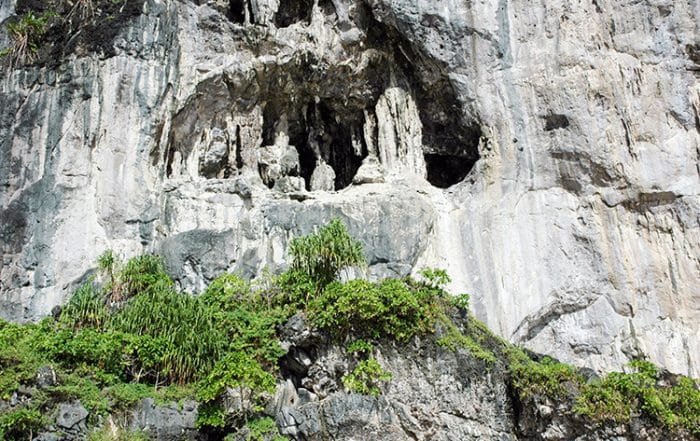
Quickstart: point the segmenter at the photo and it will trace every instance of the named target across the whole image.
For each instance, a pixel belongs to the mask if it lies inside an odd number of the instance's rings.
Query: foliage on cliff
[[[108,55],[114,53],[113,40],[125,23],[142,13],[144,1],[101,0],[18,0],[15,7],[17,15],[8,20],[5,29],[9,37],[10,46],[0,49],[0,57],[4,59],[9,70],[34,63],[43,64],[53,64],[72,52],[88,51],[103,55]]]
[[[102,284],[91,279],[76,290],[58,318],[48,318],[37,324],[22,325],[0,322],[0,400],[14,403],[0,414],[0,439],[30,438],[50,422],[44,415],[50,415],[57,403],[77,399],[90,411],[90,424],[98,423],[98,415],[126,410],[147,396],[162,402],[196,396],[200,403],[199,427],[221,434],[245,426],[252,435],[271,431],[270,420],[263,418],[262,410],[281,375],[277,366],[285,353],[279,342],[280,326],[301,310],[313,325],[339,343],[346,342],[350,365],[338,386],[354,393],[379,395],[393,376],[374,358],[377,345],[388,342],[403,343],[415,337],[433,336],[436,345],[450,351],[461,351],[475,358],[486,370],[495,365],[509,370],[512,386],[523,402],[538,396],[573,404],[569,409],[592,424],[614,424],[642,417],[665,429],[700,434],[700,391],[695,381],[677,376],[670,381],[648,362],[634,362],[629,373],[613,373],[602,379],[586,382],[577,369],[547,358],[537,361],[519,349],[498,338],[468,312],[468,295],[452,297],[443,289],[450,279],[443,270],[424,270],[420,279],[404,278],[370,282],[365,280],[335,281],[343,267],[364,265],[361,246],[350,238],[341,223],[335,222],[311,236],[293,241],[293,268],[277,277],[265,276],[252,284],[233,274],[222,274],[198,298],[178,291],[166,272],[162,260],[155,256],[140,256],[123,263],[108,251],[99,260]],[[232,393],[238,393],[239,409],[226,408],[225,402]]]

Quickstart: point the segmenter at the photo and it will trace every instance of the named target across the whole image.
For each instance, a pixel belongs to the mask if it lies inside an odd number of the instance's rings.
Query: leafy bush
[[[387,279],[377,284],[363,280],[355,280],[345,283],[335,282],[330,284],[312,304],[310,314],[312,321],[321,328],[328,329],[339,335],[351,333],[355,335],[373,338],[389,337],[404,341],[416,334],[432,331],[439,310],[438,297],[434,291],[412,283],[410,280]]]
[[[376,396],[381,395],[380,383],[391,381],[391,373],[383,369],[375,359],[369,358],[369,359],[360,361],[351,373],[345,375],[342,379],[343,384],[347,390],[357,393]]]
[[[326,226],[320,229],[317,233],[293,239],[289,247],[289,252],[292,257],[291,269],[308,275],[319,290],[337,278],[342,269],[353,266],[365,266],[366,262],[361,244],[350,236],[341,220],[334,219]]]
[[[467,350],[474,357],[493,364],[496,360],[495,355],[489,350],[485,348],[472,337],[474,336],[463,333],[445,314],[440,315],[440,321],[444,328],[445,332],[437,341],[438,345],[454,352],[461,348]],[[475,319],[472,317],[470,321]]]
[[[670,429],[683,428],[695,434],[700,434],[700,389],[694,381],[686,377],[681,377],[677,385],[670,387],[661,387],[657,386],[658,370],[654,365],[645,361],[633,361],[630,365],[632,371],[628,373],[612,372],[601,380],[585,386],[577,398],[575,410],[579,413],[598,421],[628,422],[637,411]]]
[[[32,324],[28,325],[11,324],[0,320],[0,399],[9,400],[13,392],[22,384],[27,384],[33,382],[38,368],[48,363],[47,355],[40,350],[43,345],[44,336],[51,335],[43,330],[45,322],[39,325]]]
[[[427,284],[435,288],[440,289],[444,289],[445,285],[449,284],[452,281],[448,274],[444,269],[434,268],[423,268],[420,272],[420,274],[425,280]]]
[[[265,441],[269,439],[273,441],[286,441],[289,439],[279,434],[279,430],[274,420],[269,417],[264,417],[251,420],[246,423],[246,427],[250,430],[249,431],[246,441]]]
[[[291,269],[286,271],[274,279],[274,289],[277,291],[274,296],[274,302],[279,306],[285,306],[294,311],[304,308],[311,295],[317,291],[316,284],[309,275],[301,271]]]
[[[347,346],[346,351],[347,353],[352,354],[364,355],[371,354],[375,349],[373,344],[365,340],[360,339],[354,341]]]
[[[174,284],[171,278],[166,274],[164,264],[161,257],[153,255],[142,255],[129,260],[119,275],[119,300],[127,299],[154,289],[158,291],[168,288],[172,288]]]
[[[199,382],[197,395],[198,399],[207,402],[215,400],[221,396],[228,388],[246,388],[253,392],[254,396],[258,397],[265,392],[273,392],[275,384],[275,379],[271,374],[262,369],[257,361],[243,353],[230,352],[220,359],[206,377]]]
[[[275,366],[278,359],[284,352],[279,345],[276,333],[276,326],[284,322],[289,317],[284,308],[271,306],[269,301],[259,292],[253,291],[250,285],[234,274],[224,274],[213,281],[199,299],[213,311],[213,318],[219,328],[225,330],[228,343],[227,351],[242,352],[248,354],[267,367]]]
[[[57,330],[49,339],[45,340],[43,347],[52,358],[73,365],[85,364],[94,366],[107,373],[123,377],[129,361],[126,356],[135,345],[139,337],[116,331],[102,331],[92,328],[86,328],[75,331],[71,331],[63,329]]]
[[[242,352],[229,352],[223,358],[219,360],[208,375],[198,383],[197,399],[203,402],[197,422],[198,427],[206,426],[221,427],[227,422],[224,414],[217,402],[228,389],[238,389],[241,400],[241,408],[237,416],[247,418],[251,413],[261,411],[265,394],[274,392],[275,379],[271,374],[264,370],[256,360]]]
[[[531,361],[524,353],[520,352],[517,357],[512,357],[510,367],[513,384],[523,398],[536,394],[540,394],[558,398],[566,395],[567,391],[565,385],[568,381],[574,384],[582,384],[582,378],[572,366],[554,360],[549,357],[545,357],[539,362]]]
[[[80,400],[81,404],[88,410],[93,418],[99,415],[105,414],[110,408],[110,404],[106,397],[102,392],[102,386],[89,376],[89,372],[75,372],[68,374],[63,374],[59,375],[59,384],[48,388],[54,401],[65,401]]]
[[[20,408],[0,415],[0,440],[4,439],[9,440],[32,439],[34,433],[36,433],[45,423],[41,414],[37,409],[25,408]]]

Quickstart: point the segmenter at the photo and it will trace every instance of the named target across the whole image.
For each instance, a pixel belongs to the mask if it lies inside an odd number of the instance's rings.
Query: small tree
[[[328,225],[320,229],[317,233],[293,239],[290,244],[289,252],[292,257],[292,270],[299,271],[308,275],[316,285],[318,291],[337,278],[342,269],[353,266],[366,266],[366,260],[364,256],[361,244],[350,236],[344,224],[338,219],[333,219]]]

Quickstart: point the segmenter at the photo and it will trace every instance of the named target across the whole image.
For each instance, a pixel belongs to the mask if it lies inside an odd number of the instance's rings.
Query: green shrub
[[[681,377],[677,385],[670,387],[661,387],[657,385],[658,371],[654,365],[645,361],[633,361],[630,365],[631,373],[612,372],[600,380],[584,386],[576,401],[575,409],[578,413],[598,421],[613,421],[621,423],[629,422],[633,415],[640,413],[669,429],[685,429],[695,434],[700,434],[700,390],[694,381],[686,377]]]
[[[123,378],[130,361],[128,356],[137,343],[139,337],[122,332],[109,330],[103,331],[92,328],[85,328],[74,331],[62,329],[55,332],[50,339],[45,340],[45,349],[52,358],[70,365],[76,365],[85,364],[93,366],[103,371]]]
[[[65,308],[63,310],[60,317],[60,323],[68,327],[75,329],[86,327],[102,328],[106,324],[109,315],[107,308],[101,295],[97,293],[91,280],[82,285],[74,292]]]
[[[288,313],[284,308],[271,306],[271,299],[264,298],[261,292],[252,290],[251,285],[234,274],[224,274],[213,281],[199,299],[213,311],[213,317],[217,327],[224,330],[228,342],[227,351],[243,352],[254,358],[260,363],[270,368],[276,365],[278,359],[284,352],[277,341],[276,326],[284,322],[288,317]]]
[[[261,367],[255,359],[243,353],[231,352],[220,359],[206,377],[199,382],[197,396],[200,401],[209,402],[217,399],[229,388],[243,388],[251,391],[254,403],[266,392],[273,392],[275,385],[275,378]]]
[[[171,278],[166,274],[164,264],[161,257],[153,255],[141,255],[133,258],[129,260],[119,275],[119,279],[120,291],[119,300],[136,296],[138,294],[145,293],[153,289],[157,291],[161,291],[166,288],[172,288],[174,284]]]
[[[369,358],[369,359],[360,361],[351,373],[345,375],[342,379],[343,384],[347,390],[357,393],[376,396],[381,395],[380,383],[391,381],[391,373],[383,369],[375,359]]]
[[[66,401],[79,400],[84,407],[90,412],[92,419],[99,415],[104,415],[110,408],[108,399],[102,392],[102,387],[86,372],[74,372],[72,373],[59,375],[59,384],[48,388],[47,389],[54,401]]]
[[[204,402],[198,407],[198,411],[196,423],[196,427],[199,429],[206,428],[223,428],[227,423],[227,418],[226,413],[219,403],[211,401],[213,402]]]
[[[377,284],[363,280],[355,280],[345,283],[335,282],[330,284],[311,305],[310,316],[315,325],[324,329],[329,329],[338,335],[351,334],[375,339],[388,336],[403,342],[417,333],[431,332],[440,309],[436,292],[414,284],[409,281],[396,279],[387,279]]]
[[[445,329],[445,334],[436,341],[438,345],[454,352],[461,348],[467,350],[473,356],[478,359],[491,363],[496,363],[496,356],[489,350],[485,348],[480,344],[470,335],[466,335],[460,331],[454,323],[445,316],[441,321]]]
[[[351,354],[364,355],[368,355],[374,352],[374,345],[366,340],[359,339],[354,341],[347,346],[346,351],[347,353]]]
[[[548,357],[544,357],[540,362],[532,361],[521,352],[520,356],[511,360],[510,368],[513,384],[523,398],[538,394],[560,398],[567,394],[566,383],[571,383],[577,385],[583,384],[583,379],[572,366],[559,362]]]
[[[424,268],[420,271],[420,275],[425,279],[427,285],[437,289],[444,289],[445,285],[449,284],[451,280],[446,270],[437,268]]]
[[[317,290],[316,284],[309,275],[301,271],[291,269],[279,275],[274,281],[274,288],[279,292],[275,292],[274,303],[280,306],[287,306],[290,310],[295,311],[306,307],[306,303]]]
[[[265,441],[270,439],[273,441],[286,441],[289,439],[279,434],[279,430],[274,420],[268,416],[247,421],[246,426],[249,430],[249,434],[245,441]]]
[[[676,385],[672,387],[660,390],[660,397],[671,417],[666,416],[663,422],[668,426],[674,428],[678,427],[686,429],[695,435],[700,437],[700,383],[696,380],[686,377],[681,377]]]
[[[31,384],[35,379],[37,371],[42,365],[51,364],[48,355],[42,349],[46,336],[51,335],[43,329],[48,326],[45,321],[38,325],[34,324],[20,325],[0,321],[0,399],[9,400],[13,392],[22,384]]]
[[[211,310],[197,298],[175,291],[169,280],[151,279],[148,272],[146,278],[139,274],[132,274],[131,281],[138,280],[141,288],[134,292],[140,293],[129,301],[115,316],[111,322],[114,329],[124,333],[141,336],[147,344],[148,353],[138,350],[139,358],[146,369],[153,367],[156,371],[156,379],[162,378],[172,383],[182,384],[199,378],[211,369],[214,363],[222,354],[225,343],[224,337],[217,327]]]
[[[20,408],[0,415],[0,440],[14,440],[27,439],[31,440],[33,436],[45,423],[45,422],[39,410],[31,408]]]
[[[340,220],[334,219],[326,226],[320,229],[317,233],[293,239],[289,247],[289,252],[292,257],[291,269],[307,274],[319,290],[337,278],[341,270],[353,266],[365,266],[366,262],[361,244],[349,235],[345,226]]]
[[[241,406],[237,416],[245,419],[253,413],[261,411],[265,395],[274,392],[275,378],[269,373],[253,358],[243,353],[237,352],[230,352],[217,362],[209,374],[198,383],[197,399],[201,401],[197,423],[198,427],[208,426],[221,427],[228,423],[226,416],[218,402],[228,388],[240,390]]]

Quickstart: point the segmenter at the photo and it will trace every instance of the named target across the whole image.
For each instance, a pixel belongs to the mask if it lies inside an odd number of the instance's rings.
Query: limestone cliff
[[[365,245],[372,276],[409,274],[425,266],[445,267],[454,278],[453,290],[470,292],[476,314],[507,339],[558,358],[602,370],[619,367],[641,353],[674,372],[700,376],[700,59],[700,3],[692,1],[556,0],[294,0],[126,1],[89,26],[64,26],[48,34],[35,62],[0,71],[0,317],[20,321],[37,320],[66,298],[103,250],[110,248],[125,256],[154,251],[166,256],[170,271],[183,288],[196,292],[221,271],[236,271],[248,276],[284,267],[288,240],[338,216]],[[29,0],[0,0],[0,21],[7,23],[30,9],[47,7]],[[11,44],[4,25],[0,45]]]

